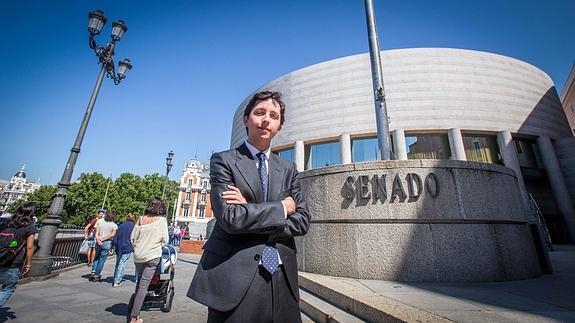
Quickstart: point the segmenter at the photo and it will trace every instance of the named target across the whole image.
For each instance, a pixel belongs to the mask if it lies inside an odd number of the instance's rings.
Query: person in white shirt
[[[159,197],[153,197],[145,210],[144,215],[139,218],[131,234],[131,241],[134,249],[133,254],[137,272],[139,279],[137,285],[136,292],[131,313],[131,323],[141,323],[142,319],[139,316],[142,305],[147,292],[148,287],[161,258],[163,246],[167,245],[168,241],[168,228],[165,216],[166,210],[164,202]]]

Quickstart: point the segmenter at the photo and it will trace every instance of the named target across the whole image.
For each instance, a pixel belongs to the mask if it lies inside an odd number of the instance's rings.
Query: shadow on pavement
[[[0,322],[5,322],[9,319],[16,319],[16,317],[15,312],[11,311],[11,308],[9,307],[3,307],[1,308],[0,309]]]
[[[119,303],[115,304],[106,308],[105,307],[105,311],[109,312],[115,315],[120,316],[127,317],[128,311],[128,304],[126,303]]]

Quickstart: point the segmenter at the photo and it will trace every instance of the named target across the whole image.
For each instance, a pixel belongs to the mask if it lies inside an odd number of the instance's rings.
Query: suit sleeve
[[[219,226],[228,234],[242,234],[246,233],[267,234],[284,230],[285,222],[283,204],[279,201],[272,201],[264,203],[228,204],[222,197],[222,193],[228,189],[226,185],[233,185],[237,187],[232,174],[231,167],[223,157],[221,153],[217,153],[212,156],[210,163],[210,179],[211,189],[210,196],[213,210]]]
[[[292,163],[290,193],[296,205],[296,209],[294,214],[290,215],[286,218],[283,230],[278,233],[274,234],[274,239],[278,239],[305,235],[308,231],[311,219],[311,215],[309,211],[304,197],[301,191],[300,182],[300,176],[294,163]]]

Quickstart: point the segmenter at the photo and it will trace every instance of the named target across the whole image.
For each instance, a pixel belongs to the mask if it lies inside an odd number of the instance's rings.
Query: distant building
[[[0,182],[0,213],[5,212],[8,206],[19,200],[26,199],[27,194],[31,193],[40,187],[39,183],[32,181],[26,179],[26,175],[24,171],[25,166],[22,166],[21,170],[16,173],[9,182],[3,181]]]
[[[575,136],[575,61],[567,80],[564,85],[561,95],[561,100],[565,114],[569,123],[571,130]]]
[[[213,218],[210,200],[210,182],[209,184],[210,175],[209,162],[203,163],[194,158],[186,162],[181,178],[174,218],[174,222],[181,226],[188,226],[191,240],[197,238],[201,235],[205,237],[206,228],[207,222]]]

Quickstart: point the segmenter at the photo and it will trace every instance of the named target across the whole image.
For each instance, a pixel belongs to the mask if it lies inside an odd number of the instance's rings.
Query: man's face
[[[271,99],[263,101],[259,101],[254,107],[248,116],[244,118],[244,125],[248,130],[248,141],[253,145],[260,149],[267,149],[271,143],[272,138],[276,135],[281,128],[281,110],[279,105]]]

